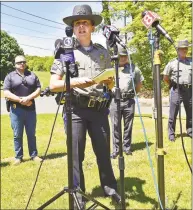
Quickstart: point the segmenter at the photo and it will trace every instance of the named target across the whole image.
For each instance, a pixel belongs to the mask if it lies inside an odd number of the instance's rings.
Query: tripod
[[[120,107],[120,103],[121,95],[119,85],[119,74],[118,70],[119,66],[118,55],[118,48],[115,42],[113,45],[114,55],[110,58],[114,61],[115,65],[115,70],[116,84],[115,95],[115,99],[117,104],[118,122],[119,138],[119,161],[120,179],[120,183],[121,201],[121,205],[122,209],[125,209],[125,197],[124,172],[125,167],[124,160],[122,144],[122,140],[121,123],[121,118]]]
[[[74,187],[73,178],[73,160],[72,156],[73,152],[72,141],[73,141],[72,136],[72,123],[71,104],[71,100],[70,81],[70,70],[71,66],[70,62],[71,61],[65,60],[66,61],[61,63],[66,66],[66,81],[65,79],[66,84],[65,103],[66,109],[67,129],[67,152],[68,172],[68,187],[63,187],[65,188],[45,203],[38,208],[38,210],[39,210],[43,209],[64,194],[67,193],[69,194],[69,209],[74,209],[74,202],[78,210],[84,209],[84,208],[79,202],[77,195],[77,193],[83,196],[84,197],[88,200],[93,202],[93,204],[87,209],[94,209],[98,206],[99,206],[105,209],[110,210],[110,209],[96,200],[92,198],[93,197],[87,195],[78,187]]]

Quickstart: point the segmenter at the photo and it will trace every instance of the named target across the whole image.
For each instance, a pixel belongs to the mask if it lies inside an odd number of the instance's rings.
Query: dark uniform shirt
[[[14,94],[20,97],[24,97],[29,95],[34,92],[37,88],[41,88],[41,85],[39,80],[37,76],[32,72],[28,70],[25,70],[24,75],[25,76],[20,75],[17,70],[11,72],[5,77],[4,84],[4,90],[8,90]],[[35,108],[35,103],[32,99],[33,105]]]
[[[91,46],[87,49],[83,48],[85,47],[80,46],[75,50],[74,51],[75,59],[75,63],[78,65],[79,77],[83,77],[92,78],[96,76],[98,74],[105,69],[109,68],[111,67],[110,56],[109,56],[107,51],[104,47],[100,45],[95,43],[96,44],[91,44]],[[103,89],[104,88],[100,85],[93,85],[93,86],[85,88],[73,88],[74,90],[82,95],[98,95]],[[63,76],[65,75],[66,67],[62,68],[62,64],[60,60],[61,59],[55,59],[53,64],[51,68],[51,73],[54,73],[58,75]]]
[[[192,84],[192,58],[186,58],[184,61],[180,60],[179,63],[179,84]],[[176,58],[172,60],[166,65],[166,66],[163,72],[163,74],[169,76],[170,80],[175,82],[176,83],[177,83],[178,67],[178,59]]]

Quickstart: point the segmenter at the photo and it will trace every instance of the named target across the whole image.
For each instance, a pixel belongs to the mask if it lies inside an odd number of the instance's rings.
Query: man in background
[[[120,105],[120,109],[121,119],[123,118],[124,124],[123,146],[123,151],[124,151],[126,155],[132,155],[131,142],[132,144],[132,130],[134,117],[135,109],[134,91],[132,81],[132,76],[133,74],[133,78],[136,92],[137,94],[140,90],[142,86],[142,82],[144,78],[139,68],[133,64],[131,64],[132,68],[131,72],[128,56],[126,49],[122,48],[121,48],[119,52],[119,66],[124,68],[119,74],[119,83],[121,95]],[[118,120],[117,103],[115,98],[114,98],[111,104],[110,109],[110,115],[112,126],[112,135],[113,147],[113,151],[110,157],[114,159],[118,156],[119,152],[119,145],[120,135],[119,131]]]
[[[35,103],[34,99],[39,96],[41,90],[41,86],[38,77],[32,72],[27,70],[26,60],[23,54],[15,57],[15,71],[10,72],[5,78],[4,83],[4,96],[9,100],[10,108],[10,112],[11,126],[13,130],[14,137],[14,141],[15,157],[14,165],[17,165],[21,163],[23,159],[23,136],[24,126],[27,136],[28,145],[29,153],[31,159],[37,162],[41,162],[43,160],[38,157],[38,153],[36,145],[36,135],[35,137],[36,129],[36,116]]]
[[[177,50],[178,48],[178,57],[171,60],[166,66],[163,73],[164,74],[164,78],[163,78],[165,82],[170,88],[170,94],[169,98],[170,102],[169,116],[168,127],[168,137],[170,141],[175,141],[175,132],[176,120],[181,102],[183,102],[186,113],[186,131],[188,136],[192,138],[192,58],[188,57],[187,58],[188,48],[190,46],[188,40],[184,39],[186,40],[182,40],[178,41]],[[179,92],[177,86],[177,85],[178,71],[179,73]],[[178,61],[179,63],[179,70],[178,67]]]

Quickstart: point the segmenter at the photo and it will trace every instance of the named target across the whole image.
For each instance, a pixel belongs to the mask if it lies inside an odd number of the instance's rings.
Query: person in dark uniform
[[[108,85],[110,85],[113,81],[112,79],[108,79],[96,85],[92,78],[107,68],[111,67],[110,58],[105,48],[98,44],[93,44],[91,40],[91,33],[94,32],[95,27],[102,22],[102,16],[92,14],[92,8],[88,5],[76,5],[73,10],[73,15],[63,19],[64,23],[72,27],[75,35],[78,41],[78,47],[74,50],[75,62],[78,66],[79,77],[71,78],[70,82],[72,94],[72,129],[73,151],[73,163],[74,185],[79,187],[85,192],[85,183],[82,165],[84,160],[85,154],[86,136],[87,130],[90,137],[95,155],[96,155],[101,185],[106,196],[110,195],[109,190],[105,189],[110,189],[117,190],[117,183],[113,171],[110,158],[110,152],[108,148],[108,145],[110,141],[110,129],[108,119],[108,105],[110,101],[108,97],[106,97],[109,93]],[[66,88],[62,79],[65,74],[66,67],[62,67],[60,59],[55,59],[51,69],[50,89],[54,92],[59,92]],[[65,127],[66,123],[65,105],[64,106],[64,114],[63,116]]]
[[[186,113],[186,125],[187,135],[191,137],[192,139],[192,58],[188,57],[187,56],[189,44],[188,40],[180,40],[177,45],[178,51],[178,58],[175,58],[168,63],[165,68],[163,73],[164,75],[164,80],[170,87],[170,107],[169,111],[168,132],[168,137],[170,141],[175,141],[175,134],[176,118],[178,114],[179,110],[180,103],[183,101],[184,106]],[[178,69],[178,60],[179,62],[179,88],[180,102],[179,104],[178,95],[177,83]]]
[[[119,66],[125,68],[119,73],[119,77],[121,96],[120,107],[121,119],[123,116],[124,124],[123,146],[123,151],[124,151],[126,155],[132,155],[131,145],[132,139],[132,130],[135,110],[135,106],[134,93],[130,68],[127,51],[123,48],[122,47],[119,51]],[[118,156],[119,152],[119,144],[120,136],[118,127],[118,123],[117,104],[115,99],[114,98],[110,106],[110,115],[112,126],[113,151],[110,157],[114,159]],[[144,78],[139,68],[133,64],[132,65],[133,76],[135,88],[137,93],[139,92],[142,86],[142,82]]]
[[[15,160],[14,165],[18,165],[22,162],[23,154],[23,134],[24,126],[26,131],[28,144],[29,154],[32,160],[39,162],[43,160],[38,157],[38,153],[36,145],[36,138],[35,134],[36,130],[36,116],[35,103],[34,98],[39,96],[41,90],[41,86],[38,77],[32,72],[27,70],[26,65],[26,60],[24,56],[20,55],[15,57],[15,66],[16,70],[11,72],[5,77],[4,84],[4,96],[9,100],[10,108],[10,113],[11,125],[13,130],[14,136]]]

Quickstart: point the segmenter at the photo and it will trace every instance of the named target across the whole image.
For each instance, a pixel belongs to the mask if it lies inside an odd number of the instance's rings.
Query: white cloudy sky
[[[1,2],[1,29],[7,31],[9,35],[15,38],[22,48],[26,54],[31,55],[43,56],[47,56],[53,55],[54,49],[54,44],[56,39],[60,38],[65,37],[65,25],[62,20],[64,17],[72,15],[72,11],[74,6],[78,4],[89,4],[92,8],[93,12],[98,12],[99,14],[102,10],[102,6],[101,2],[80,2],[72,1],[70,2]],[[92,36],[93,42],[97,42],[105,46],[105,38],[101,33],[97,33]],[[45,20],[24,13],[13,9],[16,9],[57,22],[62,24],[62,25]],[[120,21],[119,23],[114,23],[114,25],[119,25],[117,26],[122,27],[125,21]],[[43,49],[39,49],[34,47],[45,48]],[[6,7],[8,6],[13,8]]]

